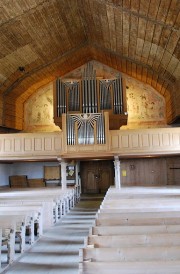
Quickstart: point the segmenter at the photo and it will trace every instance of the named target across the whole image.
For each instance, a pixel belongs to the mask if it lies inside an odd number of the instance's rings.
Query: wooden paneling
[[[123,186],[128,185],[149,186],[166,185],[168,184],[167,177],[167,163],[166,158],[161,158],[159,159],[139,159],[125,160],[121,160],[121,181]],[[125,175],[127,176],[122,176]]]
[[[57,157],[62,151],[62,133],[32,133],[34,134],[28,133],[23,133],[19,134],[1,134],[0,137],[0,153],[2,158],[6,156],[8,160],[9,158],[10,157],[20,159],[29,159],[33,158],[44,157],[48,159],[48,157],[54,157],[54,159],[57,159]]]
[[[61,176],[60,175],[60,166],[44,166],[44,179],[47,180],[59,180]]]
[[[80,167],[81,180],[82,188],[83,193],[104,193],[109,187],[109,186],[114,184],[114,179],[113,162],[111,161],[87,161],[89,162],[83,161],[85,162],[81,162]]]
[[[167,161],[167,180],[169,185],[180,185],[180,157],[175,157],[177,158],[172,157],[174,158],[168,158]]]
[[[111,150],[121,155],[121,153],[130,154],[135,150],[137,154],[146,152],[151,154],[166,153],[166,151],[175,151],[180,153],[180,132],[179,128],[164,128],[160,129],[148,129],[140,130],[118,131],[110,131],[111,137]]]

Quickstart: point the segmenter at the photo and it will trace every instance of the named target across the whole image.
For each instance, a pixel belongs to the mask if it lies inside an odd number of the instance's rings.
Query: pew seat
[[[154,261],[148,262],[150,261],[140,262],[83,262],[79,264],[79,274],[92,274],[96,273],[101,274],[179,274],[180,264],[180,260],[175,260],[177,261]]]

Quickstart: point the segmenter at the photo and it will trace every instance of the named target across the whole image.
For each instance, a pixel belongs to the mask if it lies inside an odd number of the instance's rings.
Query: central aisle
[[[84,237],[88,235],[89,229],[92,224],[93,220],[95,219],[95,215],[102,201],[103,197],[101,196],[94,196],[82,196],[81,201],[57,224],[51,228],[47,230],[38,242],[27,252],[25,252],[18,262],[16,262],[9,268],[2,273],[14,274],[13,273],[31,274],[35,273],[50,274],[58,273],[69,274],[78,274],[79,262],[79,248],[82,248],[84,244]]]

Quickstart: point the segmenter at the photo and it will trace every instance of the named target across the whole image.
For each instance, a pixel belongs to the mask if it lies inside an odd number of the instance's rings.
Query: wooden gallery
[[[85,274],[176,274],[180,274],[180,29],[180,0],[174,0],[43,0],[18,0],[14,1],[1,1],[0,46],[0,221],[0,273]]]

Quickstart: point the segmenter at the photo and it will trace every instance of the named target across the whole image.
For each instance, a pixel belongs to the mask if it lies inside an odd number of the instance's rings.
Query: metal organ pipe
[[[119,108],[120,104],[119,95],[120,90],[119,87],[119,79],[116,79],[117,85],[117,114],[119,114]]]
[[[119,82],[120,80],[120,99],[121,97],[120,106],[120,110],[122,114],[123,112],[123,89],[122,78],[123,77],[119,76],[120,77]]]
[[[115,79],[114,83],[114,87],[115,101],[115,114],[117,114],[117,82]]]
[[[58,118],[60,116],[59,109],[60,111],[59,107],[60,109],[59,95],[59,79],[57,79],[56,82],[56,91],[57,105],[57,116]]]

